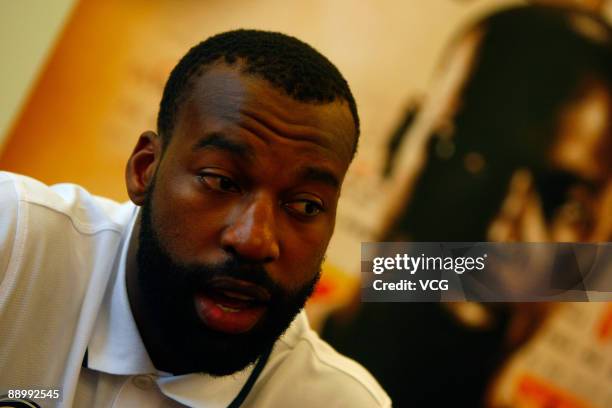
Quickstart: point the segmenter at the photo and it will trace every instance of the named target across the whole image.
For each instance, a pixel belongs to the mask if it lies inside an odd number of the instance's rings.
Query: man
[[[433,90],[407,134],[401,152],[415,155],[397,154],[394,172],[402,197],[396,201],[384,241],[610,242],[612,233],[612,35],[609,25],[596,16],[576,10],[538,6],[521,6],[498,11],[462,31],[445,56]],[[362,361],[375,375],[399,407],[409,402],[418,406],[481,406],[494,373],[501,367],[504,355],[530,337],[551,305],[525,304],[508,305],[467,303],[435,304],[413,303],[372,303],[364,305],[351,324],[331,323],[322,334],[341,351]],[[501,284],[524,289],[533,277],[532,271],[519,270]],[[404,384],[411,384],[420,391],[416,395]],[[407,172],[416,164],[421,163],[417,172]],[[385,339],[371,334],[386,331]],[[396,369],[409,365],[413,370]],[[501,406],[528,406],[510,403]]]
[[[192,48],[173,70],[165,87],[158,118],[158,132],[142,133],[126,167],[126,185],[132,203],[121,205],[90,195],[78,186],[62,185],[49,188],[33,180],[4,172],[0,177],[1,222],[0,227],[0,385],[4,393],[16,389],[59,389],[64,400],[42,399],[44,405],[77,406],[208,406],[390,406],[390,400],[372,377],[359,365],[337,354],[311,331],[301,310],[319,278],[321,263],[334,228],[335,212],[342,182],[356,149],[359,124],[355,102],[346,81],[326,58],[299,40],[281,34],[251,30],[238,30],[217,35]]]

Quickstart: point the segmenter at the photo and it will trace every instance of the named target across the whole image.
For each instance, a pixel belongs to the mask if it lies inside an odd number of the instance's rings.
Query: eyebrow
[[[300,179],[308,181],[320,182],[328,185],[336,189],[340,188],[340,182],[336,176],[331,172],[325,169],[317,167],[312,166],[308,166],[300,171],[299,176]]]
[[[193,145],[192,150],[194,152],[211,149],[223,151],[231,153],[240,156],[245,159],[252,159],[253,155],[254,155],[253,150],[248,144],[243,143],[233,140],[222,133],[218,132],[211,132],[202,137]]]
[[[250,145],[233,140],[222,133],[218,132],[211,132],[200,138],[192,147],[192,151],[197,152],[201,150],[212,149],[224,151],[240,156],[245,159],[250,160],[254,157],[254,151]],[[321,167],[311,166],[306,166],[299,171],[298,178],[302,180],[324,183],[336,189],[340,188],[340,180],[330,171]]]

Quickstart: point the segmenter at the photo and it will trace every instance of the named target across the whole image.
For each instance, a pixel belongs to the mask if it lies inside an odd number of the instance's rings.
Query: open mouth
[[[205,291],[196,293],[194,297],[195,307],[198,315],[204,324],[213,330],[222,332],[235,334],[247,332],[260,321],[268,306],[270,295],[268,291],[261,287],[251,283],[231,278],[219,278],[212,281]]]

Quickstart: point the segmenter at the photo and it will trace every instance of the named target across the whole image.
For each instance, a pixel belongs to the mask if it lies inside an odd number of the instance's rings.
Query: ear
[[[148,190],[150,186],[161,158],[162,152],[162,145],[160,137],[154,132],[150,131],[146,131],[140,136],[136,145],[127,163],[125,175],[128,194],[132,202],[139,206],[143,204]]]

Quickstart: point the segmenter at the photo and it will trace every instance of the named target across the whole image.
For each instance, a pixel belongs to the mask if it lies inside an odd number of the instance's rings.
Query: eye
[[[237,183],[230,178],[226,176],[220,174],[207,172],[205,173],[201,173],[198,177],[207,187],[215,191],[224,192],[228,192],[237,193],[241,192],[240,188]]]
[[[312,200],[302,199],[297,200],[285,203],[284,206],[291,212],[299,216],[306,217],[313,217],[324,211],[323,205],[320,203]]]

